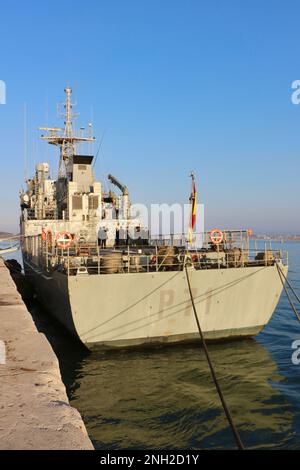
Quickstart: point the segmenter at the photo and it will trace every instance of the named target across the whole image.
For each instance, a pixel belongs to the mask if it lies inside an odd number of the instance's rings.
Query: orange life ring
[[[46,241],[46,232],[44,228],[42,228],[42,232],[41,235],[42,241]]]
[[[219,229],[212,229],[210,233],[210,238],[211,242],[215,245],[218,245],[222,243],[224,239],[224,232]]]
[[[73,241],[73,237],[72,237],[71,233],[67,232],[58,232],[56,236],[56,243],[59,248],[63,248],[64,249],[68,248],[72,245]]]

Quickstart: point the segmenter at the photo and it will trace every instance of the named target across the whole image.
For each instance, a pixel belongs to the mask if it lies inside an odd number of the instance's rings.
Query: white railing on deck
[[[42,243],[41,236],[26,237],[23,245],[24,257],[48,271],[59,270],[68,275],[86,274],[132,273],[145,273],[165,271],[181,271],[187,263],[197,269],[223,269],[273,265],[278,261],[288,265],[288,253],[283,250],[272,250],[268,242],[264,243],[264,248],[249,248],[249,238],[246,231],[227,231],[226,236],[226,242],[221,245],[213,245],[209,239],[209,233],[201,234],[203,239],[203,248],[167,244],[167,240],[175,240],[172,236],[165,238],[160,238],[159,243],[154,243],[153,237],[149,246],[129,246],[110,248],[101,248],[95,243],[83,244],[75,243],[72,247],[65,249],[58,247],[54,244],[49,246],[48,239]],[[168,251],[164,254],[160,254],[161,248],[174,246],[174,253]]]

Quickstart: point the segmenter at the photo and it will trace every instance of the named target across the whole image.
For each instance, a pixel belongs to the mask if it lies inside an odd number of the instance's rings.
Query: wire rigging
[[[94,168],[97,161],[98,156],[102,146],[103,141],[106,131],[105,129],[103,133],[102,132],[102,137],[101,137],[98,149],[96,154],[95,157],[93,164],[93,168]]]

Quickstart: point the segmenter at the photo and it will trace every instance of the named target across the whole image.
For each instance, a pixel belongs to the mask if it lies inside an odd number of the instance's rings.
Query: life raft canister
[[[210,233],[210,239],[213,244],[218,245],[222,243],[224,239],[224,234],[222,230],[218,229],[213,229]]]
[[[72,245],[73,241],[73,238],[70,232],[58,232],[56,236],[56,243],[59,248],[64,248],[62,249],[68,248]]]
[[[50,229],[46,229],[42,228],[42,234],[41,232],[42,241],[47,242],[51,245],[52,243],[52,231]]]
[[[46,233],[46,240],[48,247],[52,247],[53,237],[52,231],[49,228]]]

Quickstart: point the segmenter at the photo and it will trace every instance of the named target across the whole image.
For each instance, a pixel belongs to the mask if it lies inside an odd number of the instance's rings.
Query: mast
[[[71,101],[71,98],[72,90],[68,85],[65,89],[66,97],[66,101],[64,105],[65,109],[65,134],[67,137],[71,137],[73,133],[72,130],[72,109],[73,105]]]
[[[76,135],[73,130],[73,118],[79,114],[74,114],[72,108],[74,106],[71,99],[72,89],[69,85],[65,89],[66,98],[64,104],[64,110],[63,115],[65,128],[60,128],[40,127],[39,130],[47,131],[47,135],[41,135],[41,139],[46,141],[50,144],[58,146],[60,149],[59,172],[58,177],[61,179],[67,178],[71,179],[73,163],[73,156],[76,155],[76,144],[80,142],[92,142],[96,140],[91,134],[91,129],[89,135],[85,136],[81,135]]]

